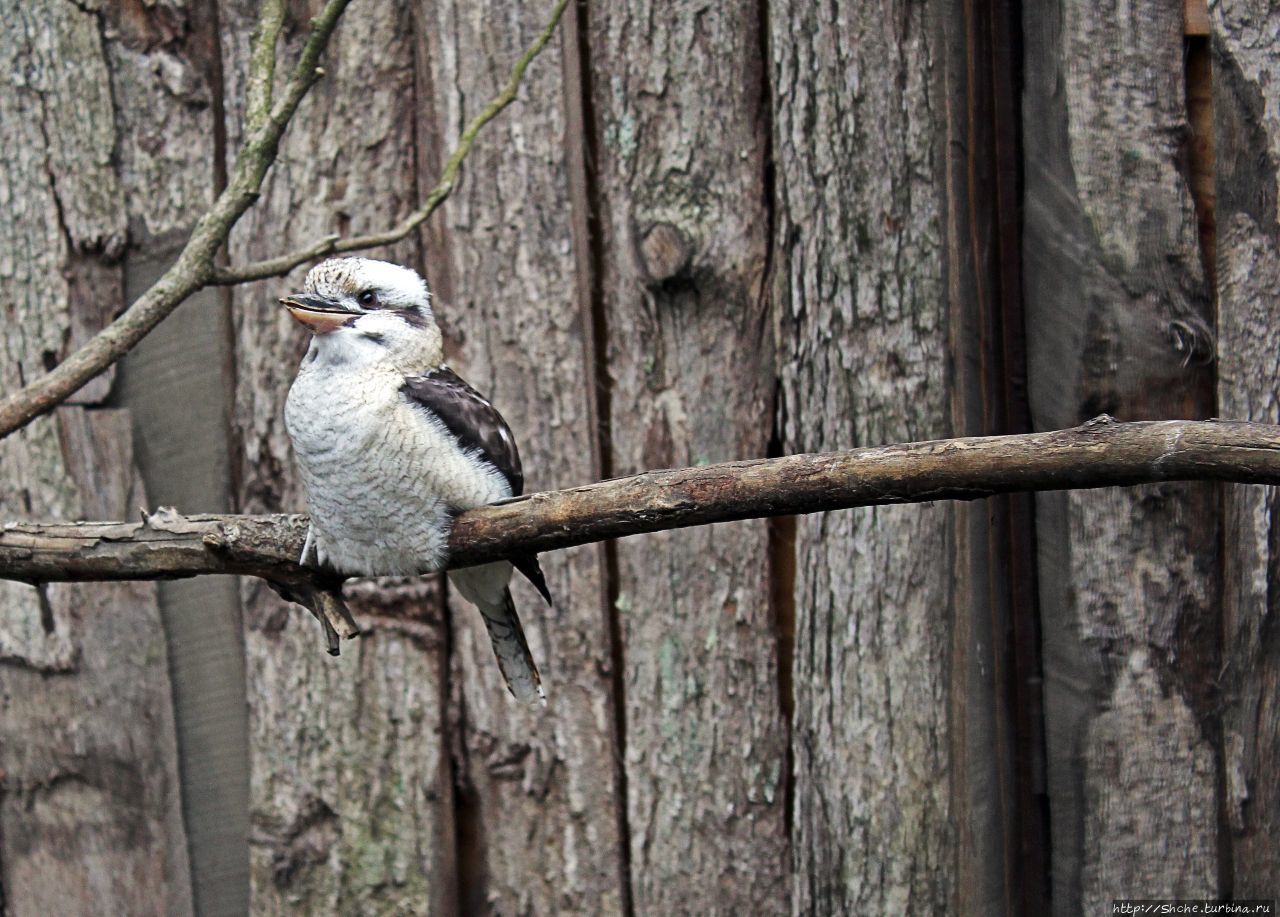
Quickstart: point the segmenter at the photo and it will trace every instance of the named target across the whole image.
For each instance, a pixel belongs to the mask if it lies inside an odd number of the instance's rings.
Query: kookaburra
[[[512,432],[494,406],[445,365],[441,333],[433,317],[427,285],[413,269],[362,257],[323,261],[307,274],[304,290],[280,301],[314,335],[287,398],[285,417],[309,506],[311,524],[301,562],[316,560],[346,575],[415,575],[440,569],[445,564],[451,519],[459,512],[523,493],[522,468]],[[449,572],[451,581],[481,612],[507,686],[518,700],[529,702],[543,697],[540,679],[508,588],[513,563],[501,562]],[[513,560],[547,600],[551,600],[535,554]]]

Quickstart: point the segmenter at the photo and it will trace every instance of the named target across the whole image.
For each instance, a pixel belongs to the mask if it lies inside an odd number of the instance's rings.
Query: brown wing
[[[492,404],[446,366],[420,375],[408,377],[401,391],[408,400],[428,410],[441,421],[466,449],[475,449],[508,480],[514,497],[523,493],[523,472],[514,437],[505,421]],[[549,605],[553,604],[548,587],[535,554],[523,554],[512,558],[513,564],[535,587]]]
[[[495,467],[509,482],[514,497],[523,493],[523,472],[515,440],[508,425],[492,404],[446,366],[423,374],[407,377],[400,391],[408,400],[425,408],[441,421],[466,449],[475,449],[483,459]]]

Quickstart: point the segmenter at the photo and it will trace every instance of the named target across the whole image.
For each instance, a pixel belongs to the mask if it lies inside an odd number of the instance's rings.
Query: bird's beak
[[[357,314],[335,301],[313,294],[299,293],[280,298],[280,304],[288,310],[292,317],[317,334],[329,333],[340,327]]]

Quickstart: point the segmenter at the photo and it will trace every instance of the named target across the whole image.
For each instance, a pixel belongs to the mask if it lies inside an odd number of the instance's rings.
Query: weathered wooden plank
[[[165,648],[153,587],[141,583],[80,586],[5,586],[0,624],[0,896],[7,914],[191,913],[188,853],[181,818],[174,730]],[[124,250],[129,207],[143,207],[113,155],[130,145],[117,136],[131,126],[113,98],[123,43],[107,33],[110,20],[95,10],[57,2],[9,5],[0,10],[0,47],[9,63],[0,82],[0,295],[7,309],[0,375],[11,388],[55,362],[120,306],[122,273],[117,262]],[[1,507],[6,516],[127,517],[145,500],[134,469],[128,414],[122,411],[67,406],[0,442]],[[109,373],[80,392],[76,401],[97,405],[111,384]]]
[[[661,4],[641,1],[592,6],[587,30],[600,224],[602,315],[608,341],[610,474],[760,456],[768,449],[773,391],[772,335],[765,286],[769,246],[768,117],[760,17],[755,3]],[[777,913],[786,909],[788,877],[785,807],[787,764],[768,573],[768,527],[757,522],[658,535],[617,544],[616,602],[622,641],[625,762],[632,894],[637,913],[680,913],[711,908],[725,912]]]
[[[1214,4],[1212,19],[1214,143],[1216,149],[1219,411],[1228,416],[1280,419],[1280,377],[1275,366],[1280,340],[1275,301],[1280,285],[1280,224],[1277,219],[1277,200],[1280,196],[1280,118],[1275,89],[1280,76],[1280,12],[1272,3],[1237,1]],[[1223,748],[1226,822],[1231,832],[1231,893],[1237,897],[1269,896],[1280,882],[1280,849],[1274,841],[1280,829],[1280,789],[1275,778],[1280,762],[1280,654],[1273,619],[1280,601],[1277,585],[1278,544],[1277,489],[1233,487],[1226,492],[1224,572]]]
[[[1047,909],[1047,821],[1044,817],[1043,744],[1034,545],[1034,498],[1029,494],[955,505],[954,610],[950,666],[951,816],[962,831],[956,850],[953,912],[964,914],[1039,914]],[[1026,395],[1024,322],[1021,307],[1018,124],[1013,40],[1016,19],[1009,3],[961,0],[943,5],[945,121],[946,260],[952,432],[965,435],[1027,432],[1031,427]]]
[[[1208,36],[1210,32],[1210,19],[1206,0],[1184,0],[1183,14],[1184,18],[1184,33],[1189,36]]]
[[[1036,427],[1075,421],[1103,409],[1123,420],[1205,416],[1213,412],[1209,295],[1198,248],[1197,222],[1188,182],[1180,170],[1188,132],[1183,65],[1183,9],[1180,0],[1153,0],[1129,6],[1068,2],[1035,4],[1025,9],[1026,292],[1031,401]],[[1217,526],[1214,491],[1206,486],[1172,485],[1117,492],[1044,494],[1036,501],[1044,647],[1046,738],[1052,838],[1053,905],[1060,915],[1098,910],[1118,895],[1211,897],[1219,891],[1211,683],[1217,668],[1215,555]]]
[[[942,133],[938,38],[933,10],[909,3],[836,9],[805,3],[784,3],[770,9],[777,182],[778,307],[784,451],[811,451],[946,435],[949,425],[942,236],[944,202],[936,151]],[[807,913],[941,912],[952,899],[954,849],[949,814],[947,707],[952,512],[943,505],[820,515],[799,520],[797,537],[795,684],[794,912]]]
[[[604,612],[603,553],[594,546],[544,557],[543,565],[556,605],[550,610],[522,577],[513,583],[516,602],[546,686],[548,705],[542,710],[523,707],[508,694],[497,671],[489,638],[474,607],[458,597],[451,598],[453,727],[461,749],[456,778],[464,807],[459,818],[464,912],[613,915],[622,910],[623,888],[613,734],[609,638]],[[562,91],[559,57],[577,50],[561,33],[527,74],[515,107],[488,128],[467,159],[467,175],[428,236],[425,260],[454,368],[489,397],[510,422],[520,447],[529,492],[594,481],[599,475],[591,416],[592,380],[587,360],[590,303],[578,297],[569,180],[564,161],[567,104],[576,103]],[[420,35],[422,181],[432,180],[464,124],[505,83],[512,62],[545,24],[550,3],[448,2],[419,4],[416,34]]]
[[[325,654],[311,617],[252,582],[244,585],[251,761],[251,888],[254,913],[450,913],[454,910],[453,827],[449,756],[444,734],[445,638],[435,586],[422,581],[348,588],[368,634],[334,659]],[[303,102],[257,204],[232,237],[231,258],[238,261],[278,254],[329,233],[379,230],[407,213],[416,203],[412,18],[408,3],[386,0],[352,8],[334,35],[324,63],[327,76]],[[277,296],[301,283],[301,268],[287,279],[238,287],[234,294],[239,507],[243,511],[304,508],[282,419],[283,401],[307,341],[276,304]],[[258,4],[228,2],[221,7],[230,146],[237,141],[248,41]],[[306,28],[305,9],[292,8],[279,53],[290,61]],[[373,255],[413,265],[418,249],[412,240]]]

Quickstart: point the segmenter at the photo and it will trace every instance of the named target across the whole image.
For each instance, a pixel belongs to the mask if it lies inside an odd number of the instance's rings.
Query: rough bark
[[[1183,12],[1179,0],[1108,6],[1071,1],[1030,5],[1024,12],[1027,85],[1024,100],[1027,223],[1025,255],[1030,387],[1034,424],[1041,427],[1067,424],[1104,410],[1123,420],[1176,416],[1203,417],[1213,412],[1209,297],[1197,244],[1197,223],[1188,183],[1179,170],[1187,131],[1183,66]],[[1218,670],[1215,605],[1217,518],[1214,490],[1203,485],[1159,485],[1128,491],[1043,495],[1036,501],[1041,595],[1044,626],[1045,716],[1052,836],[1053,904],[1057,914],[1097,911],[1118,895],[1213,897],[1219,890],[1212,681]]]
[[[7,914],[189,913],[192,907],[188,858],[180,807],[175,739],[165,648],[154,587],[141,584],[33,587],[7,583],[0,604],[0,899]],[[6,391],[43,372],[103,324],[121,302],[123,276],[119,265],[132,219],[163,197],[164,182],[143,194],[136,179],[164,166],[165,147],[134,144],[135,119],[121,107],[161,89],[141,64],[149,51],[112,15],[57,2],[8,5],[0,13],[0,44],[9,63],[0,86],[0,299],[7,307],[0,371]],[[11,517],[94,513],[123,517],[145,501],[133,464],[129,414],[99,407],[112,381],[109,373],[79,392],[76,401],[0,442],[1,512]],[[189,116],[191,100],[173,88],[163,94],[176,117]]]
[[[609,637],[603,612],[603,554],[595,546],[546,557],[542,562],[556,605],[550,609],[522,577],[513,582],[515,599],[548,693],[546,709],[522,708],[503,687],[484,626],[471,604],[451,596],[451,713],[459,806],[461,906],[470,913],[615,914],[622,910],[623,882],[615,779]],[[526,78],[510,117],[492,125],[468,158],[468,174],[425,239],[425,265],[454,368],[489,397],[509,421],[519,444],[528,490],[552,489],[598,478],[591,397],[589,302],[577,298],[572,214],[564,156],[567,98],[557,60],[574,44],[558,36]],[[434,176],[465,122],[503,85],[512,61],[544,25],[549,3],[425,2],[418,4],[420,176]]]
[[[777,291],[782,390],[780,422],[784,452],[827,450],[946,435],[949,428],[942,223],[943,197],[936,150],[942,133],[938,35],[935,8],[896,2],[841,9],[799,2],[770,6],[771,46],[779,216],[777,223]],[[947,689],[951,604],[952,513],[944,504],[898,509],[867,509],[803,518],[797,532],[794,755],[793,911],[801,913],[942,912],[953,898],[955,843],[949,819]]]
[[[163,631],[158,615],[154,586],[135,584],[32,587],[7,583],[3,589],[5,626],[0,638],[1,747],[0,842],[4,897],[7,914],[99,914],[105,909],[135,914],[179,914],[192,912],[187,848],[181,820],[176,754]],[[122,412],[69,407],[8,441],[20,448],[43,427],[79,452],[73,469],[60,465],[58,452],[23,449],[30,476],[7,469],[6,482],[16,499],[4,506],[5,513],[22,513],[27,498],[38,512],[54,505],[64,511],[122,514],[142,498],[130,465],[128,417]],[[3,464],[14,460],[11,446]]]
[[[1217,274],[1219,350],[1219,410],[1270,421],[1280,417],[1276,355],[1280,350],[1280,326],[1276,322],[1275,295],[1280,286],[1280,225],[1277,221],[1277,200],[1280,196],[1280,115],[1274,90],[1280,77],[1280,15],[1273,3],[1227,2],[1214,5],[1212,23],[1217,200]],[[1280,761],[1280,649],[1275,615],[1280,602],[1280,534],[1276,489],[1228,488],[1225,497],[1224,641],[1225,705],[1223,745],[1226,824],[1232,835],[1230,893],[1237,897],[1268,896],[1280,885],[1280,850],[1274,841],[1280,829],[1280,790],[1275,777]]]
[[[770,528],[759,522],[650,536],[546,557],[557,607],[547,612],[522,582],[518,599],[552,694],[547,712],[513,712],[471,608],[445,613],[433,581],[349,585],[369,635],[330,661],[312,620],[253,581],[244,584],[252,732],[252,907],[257,911],[626,913],[636,911],[1016,912],[1027,795],[1012,799],[1027,722],[1010,722],[1006,637],[1021,607],[1000,566],[1018,547],[1014,516],[995,505],[878,507],[1020,489],[1163,481],[1134,490],[1039,495],[1055,909],[1067,914],[1103,908],[1115,894],[1270,895],[1280,878],[1277,692],[1275,491],[1168,483],[1192,476],[1275,482],[1273,430],[1244,461],[1231,424],[1147,428],[1141,467],[1113,460],[1128,428],[1109,424],[1027,440],[1023,455],[968,442],[643,476],[486,509],[458,522],[459,561],[490,557],[517,538],[544,548],[681,525],[871,503]],[[577,3],[579,33],[550,49],[502,127],[483,136],[443,225],[376,255],[422,266],[435,288],[454,363],[504,409],[521,442],[532,490],[646,468],[1003,429],[1012,367],[984,363],[1011,319],[985,310],[1017,287],[988,219],[991,139],[969,130],[984,106],[971,15],[988,4],[657,6]],[[1106,410],[1125,420],[1213,413],[1204,207],[1200,240],[1187,183],[1181,3],[1026,5],[1027,285],[1036,427],[1066,426]],[[0,85],[0,301],[7,307],[0,376],[10,394],[86,339],[168,255],[208,190],[216,105],[193,44],[214,2],[29,4],[0,12],[0,45],[12,61]],[[9,912],[191,911],[163,643],[151,586],[0,583],[0,909]],[[542,24],[543,5],[371,0],[354,9],[232,255],[240,265],[337,232],[379,230],[414,210],[451,142]],[[1273,297],[1280,284],[1276,13],[1258,0],[1214,5],[1219,212],[1220,414],[1278,422]],[[233,594],[211,614],[204,583],[162,584],[169,607],[197,909],[235,913],[247,907],[245,824],[201,810],[199,765],[235,792],[237,748],[200,724],[240,719]],[[289,562],[298,550],[298,518],[192,519],[190,529],[17,526],[0,533],[0,565],[34,579],[195,573]],[[104,407],[110,372],[57,412],[0,443],[3,517],[130,518],[145,501],[132,467],[128,414]],[[273,305],[293,277],[236,291],[233,510],[302,510],[279,410],[305,340]],[[145,468],[159,469],[170,445],[204,453],[195,434],[173,443],[175,398],[144,355],[121,375]],[[249,35],[258,4],[221,0],[231,146],[239,130]],[[195,511],[228,492],[215,462],[178,481],[156,470],[156,497]],[[183,359],[217,360],[204,341],[219,325],[179,315],[168,330],[192,335]],[[294,54],[317,2],[289,3],[282,53]],[[181,417],[216,445],[218,405]],[[219,378],[205,362],[181,375],[195,391]],[[1212,614],[1221,575],[1225,626]]]
[[[253,109],[253,129],[245,131],[245,144],[229,173],[229,183],[200,217],[178,256],[155,284],[79,346],[62,355],[58,361],[48,361],[43,371],[0,398],[0,433],[7,435],[57,407],[107,371],[191,295],[203,287],[214,276],[214,261],[226,243],[232,226],[258,198],[262,180],[274,161],[279,140],[308,90],[324,73],[318,63],[334,27],[350,0],[329,0],[311,21],[308,36],[274,105],[264,94]],[[259,82],[270,79],[270,68],[263,68]],[[271,29],[271,41],[263,45],[269,50],[279,29]]]
[[[773,357],[765,282],[771,204],[765,176],[768,121],[759,15],[755,3],[657,4],[641,1],[592,6],[588,30],[600,221],[602,320],[606,330],[611,474],[763,456],[769,444]],[[781,912],[788,898],[785,810],[787,760],[768,581],[768,527],[758,523],[667,534],[617,545],[616,613],[620,618],[627,807],[632,893],[636,912],[670,913],[696,910]]]
[[[449,911],[454,900],[452,806],[443,720],[444,636],[434,590],[421,582],[369,590],[356,609],[365,612],[368,635],[336,660],[323,655],[313,621],[253,581],[244,585],[250,742],[251,872],[252,907],[255,913]],[[279,253],[329,233],[373,230],[406,213],[416,204],[414,124],[404,108],[414,98],[412,21],[407,3],[389,1],[364,4],[336,32],[325,61],[326,78],[305,101],[296,118],[306,129],[289,132],[256,207],[232,235],[231,259],[243,262]],[[234,294],[238,508],[249,511],[304,508],[282,420],[283,401],[307,341],[276,305],[277,296],[301,283],[301,269],[283,280],[238,287]],[[222,8],[229,147],[239,140],[249,36],[257,4],[225,3]],[[306,27],[306,8],[290,7],[280,53],[294,56]],[[416,246],[407,242],[372,255],[415,264]]]

